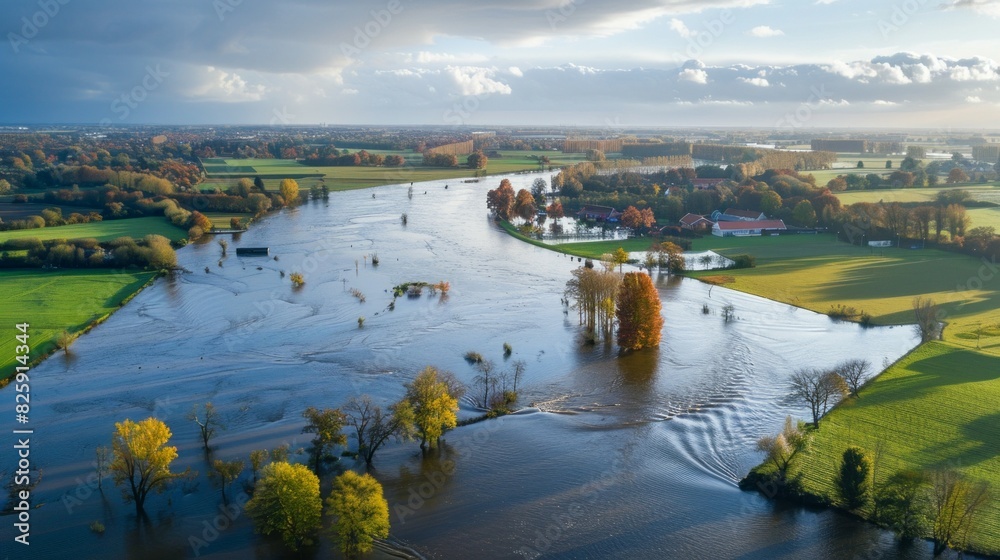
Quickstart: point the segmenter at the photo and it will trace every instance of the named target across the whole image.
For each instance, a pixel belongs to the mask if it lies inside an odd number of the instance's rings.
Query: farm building
[[[716,221],[755,221],[766,220],[767,216],[763,212],[746,210],[732,209],[730,208],[721,213],[717,214],[713,213],[712,218]]]
[[[622,213],[611,207],[592,205],[586,205],[577,212],[577,218],[586,220],[590,220],[610,222],[618,222]]]
[[[715,224],[712,229],[712,234],[719,237],[736,236],[760,236],[766,231],[779,231],[787,229],[782,220],[759,220],[755,221],[720,221]]]
[[[698,231],[711,229],[714,223],[703,215],[688,213],[682,217],[679,221],[682,228],[694,231]]]

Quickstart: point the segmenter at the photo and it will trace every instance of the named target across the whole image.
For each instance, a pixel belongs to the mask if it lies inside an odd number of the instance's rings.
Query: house
[[[713,188],[727,179],[721,178],[695,178],[690,180],[692,185],[696,190],[707,190]]]
[[[682,217],[679,221],[682,228],[694,231],[707,230],[713,228],[714,222],[701,215],[689,213]]]
[[[767,216],[762,212],[745,210],[733,209],[729,208],[717,216],[713,213],[713,218],[717,218],[716,221],[753,221],[768,220]]]
[[[753,221],[720,221],[714,224],[712,230],[712,234],[719,237],[738,236],[759,236],[768,231],[781,231],[787,229],[782,220],[757,220]]]
[[[618,222],[620,218],[621,213],[611,207],[592,205],[585,205],[577,213],[577,218],[587,220],[611,222]]]

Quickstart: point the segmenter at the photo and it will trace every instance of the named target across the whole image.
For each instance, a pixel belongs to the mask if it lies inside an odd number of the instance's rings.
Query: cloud
[[[669,25],[670,29],[676,32],[683,38],[688,38],[694,36],[695,32],[691,31],[684,22],[678,19],[674,18],[670,20]]]
[[[187,91],[188,96],[203,101],[217,101],[229,103],[234,102],[261,101],[267,90],[263,85],[249,83],[238,74],[234,72],[229,72],[209,66],[204,69],[204,77],[195,85]]]
[[[968,96],[964,99],[966,103],[975,104],[982,103],[982,99],[978,96]]]
[[[767,79],[758,77],[753,78],[749,78],[739,77],[738,81],[751,85],[759,87],[769,87],[770,85]]]
[[[509,95],[512,91],[510,86],[494,79],[495,71],[487,68],[471,67],[447,67],[446,72],[458,86],[460,94],[466,96],[476,96],[492,94]]]
[[[949,4],[943,6],[947,9],[970,9],[974,12],[992,17],[1000,17],[1000,1],[996,0],[954,0]]]
[[[765,25],[753,27],[748,33],[748,35],[759,38],[765,38],[785,35],[783,31],[779,29],[775,29]]]
[[[706,71],[699,69],[686,68],[678,74],[678,79],[682,81],[686,81],[701,84],[707,84],[708,76]]]

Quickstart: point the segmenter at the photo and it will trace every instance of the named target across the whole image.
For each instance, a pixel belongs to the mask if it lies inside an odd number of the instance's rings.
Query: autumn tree
[[[509,179],[503,179],[498,188],[488,191],[487,196],[487,206],[494,214],[498,218],[502,220],[509,221],[511,217],[515,201],[515,193]]]
[[[311,544],[312,538],[321,526],[322,503],[318,477],[305,466],[300,464],[293,465],[286,462],[273,462],[263,467],[261,477],[255,488],[253,496],[246,504],[246,510],[254,522],[256,532],[268,535],[276,532],[291,550],[296,551],[300,546]]]
[[[556,200],[547,206],[546,212],[549,217],[555,219],[561,218],[565,216],[565,213],[562,205],[559,200]]]
[[[294,204],[299,199],[299,184],[293,179],[283,179],[279,185],[279,192],[282,198],[285,202],[285,204],[290,205]]]
[[[934,556],[940,555],[947,547],[959,549],[967,548],[970,533],[976,518],[985,505],[989,502],[990,495],[988,483],[984,481],[973,481],[952,470],[937,470],[932,475],[931,509],[932,533],[934,544]]]
[[[961,204],[950,204],[945,209],[945,226],[949,233],[952,240],[958,237],[965,236],[966,229],[972,221],[967,214],[966,207]]]
[[[827,371],[816,369],[798,370],[791,378],[790,383],[791,395],[809,405],[812,416],[814,427],[818,429],[820,419],[838,400],[846,395],[848,391],[847,386],[842,377],[835,371]]]
[[[641,217],[639,210],[634,206],[629,205],[622,213],[620,219],[622,225],[631,229],[637,229],[640,227]]]
[[[588,332],[594,335],[602,334],[606,337],[610,337],[613,330],[615,315],[615,301],[618,295],[622,276],[612,270],[599,270],[588,267],[579,267],[572,272],[573,278],[567,282],[565,293],[567,300],[573,301],[574,307],[578,310],[579,322],[585,326]]]
[[[345,445],[347,440],[342,432],[345,421],[345,415],[338,409],[326,409],[320,410],[314,407],[308,407],[302,414],[308,422],[301,432],[315,434],[310,452],[311,461],[315,472],[319,472],[321,463],[328,450],[337,445]]]
[[[405,384],[406,392],[403,403],[398,406],[410,408],[402,413],[411,419],[412,424],[406,430],[419,436],[421,449],[435,447],[438,440],[446,430],[454,428],[457,424],[458,399],[455,395],[455,389],[450,387],[447,382],[439,378],[439,371],[433,367],[428,366],[418,374],[412,382]]]
[[[155,418],[151,417],[136,423],[128,419],[115,424],[116,429],[112,442],[112,460],[109,469],[117,486],[127,485],[122,491],[125,502],[134,502],[137,516],[143,516],[145,501],[151,491],[161,492],[170,481],[179,475],[170,472],[170,465],[177,456],[177,448],[166,445],[172,434],[166,424]]]
[[[354,429],[353,437],[358,441],[358,453],[365,461],[368,466],[372,465],[374,455],[379,448],[392,437],[397,437],[401,434],[404,427],[413,423],[412,408],[407,406],[393,405],[387,411],[374,402],[370,396],[364,394],[360,397],[352,397],[343,407],[347,426]]]
[[[946,184],[953,184],[963,182],[968,182],[969,178],[965,171],[960,168],[956,167],[950,171],[946,180]]]
[[[615,266],[619,266],[619,272],[621,272],[623,265],[627,263],[629,259],[629,253],[619,246],[610,256],[610,262]]]
[[[534,198],[528,190],[524,189],[520,189],[516,195],[512,212],[516,216],[527,222],[532,220],[537,213],[537,209]]]
[[[540,177],[534,180],[532,184],[531,193],[537,203],[540,205],[544,204],[546,199],[545,193],[548,187],[546,180]]]
[[[793,208],[792,215],[792,222],[796,225],[802,227],[813,227],[816,223],[816,214],[812,203],[807,200],[802,200]]]
[[[836,367],[836,370],[847,385],[851,395],[858,397],[858,391],[864,383],[871,368],[871,364],[868,360],[860,359],[850,359],[843,362]]]
[[[486,169],[488,162],[488,157],[481,151],[476,151],[468,156],[467,160],[467,164],[470,169]]]
[[[673,274],[685,272],[686,264],[683,254],[683,249],[678,245],[672,242],[667,241],[660,243],[654,243],[650,248],[647,255],[652,257],[650,262],[654,262],[658,268],[662,269],[666,268],[669,273]]]
[[[616,305],[616,316],[618,323],[617,341],[621,348],[627,350],[638,350],[659,345],[663,323],[659,294],[649,275],[641,272],[625,273],[620,287]]]
[[[336,517],[332,528],[344,557],[351,559],[356,558],[371,551],[375,539],[383,539],[388,537],[390,528],[388,503],[384,497],[382,487],[375,478],[367,474],[359,474],[349,470],[335,479],[331,493],[326,502],[329,509],[327,514]]]
[[[194,405],[186,417],[198,424],[200,433],[205,451],[210,451],[209,442],[217,430],[225,429],[225,427],[218,417],[218,414],[214,406],[211,402],[206,402],[200,410],[198,405]]]
[[[869,454],[859,447],[851,446],[844,451],[839,469],[834,480],[837,491],[844,505],[849,509],[856,509],[868,502],[872,481],[872,460]]]

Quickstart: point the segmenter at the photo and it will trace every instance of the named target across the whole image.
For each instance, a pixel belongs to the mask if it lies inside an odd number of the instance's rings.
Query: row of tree
[[[579,320],[591,337],[608,339],[616,332],[617,343],[622,350],[629,351],[659,346],[663,324],[659,294],[649,275],[641,272],[619,273],[612,266],[625,263],[621,256],[612,256],[604,262],[610,265],[598,270],[590,263],[573,271],[573,278],[567,282],[565,294],[568,301],[572,300],[579,314]]]
[[[101,243],[95,239],[51,240],[42,241],[36,238],[13,239],[0,243],[0,266],[7,268],[32,268],[45,266],[63,268],[121,268],[134,267],[161,270],[175,268],[177,261],[176,252],[167,238],[157,235],[149,235],[138,241],[128,236]]]

